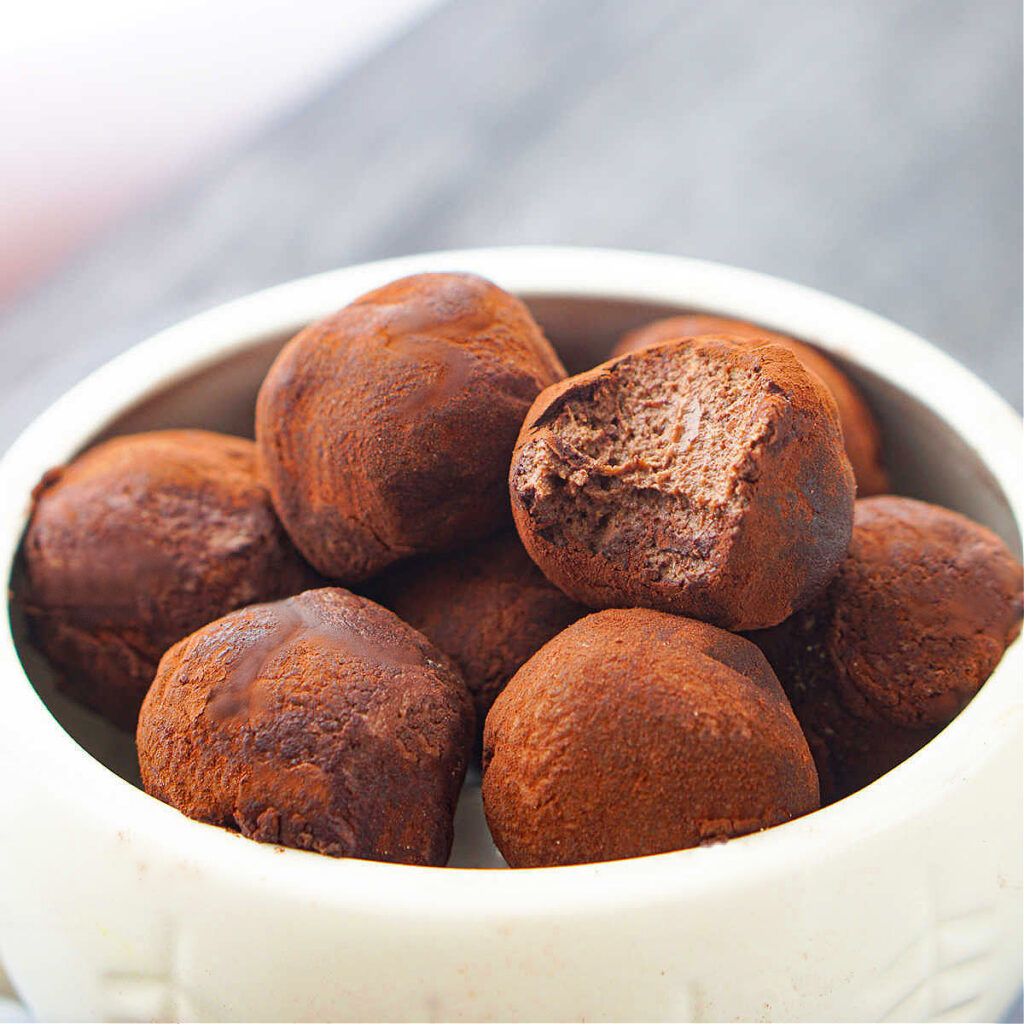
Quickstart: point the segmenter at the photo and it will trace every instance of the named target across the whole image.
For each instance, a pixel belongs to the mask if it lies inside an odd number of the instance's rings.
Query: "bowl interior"
[[[1021,540],[1008,500],[978,455],[946,422],[901,389],[852,360],[836,360],[861,388],[881,423],[887,460],[896,492],[952,508],[993,529],[1020,558]],[[121,434],[172,427],[199,427],[251,437],[256,393],[262,379],[287,336],[261,342],[202,369],[144,399],[108,424],[90,443]],[[622,332],[657,318],[687,311],[678,306],[591,298],[522,295],[573,374],[602,362]],[[57,721],[87,752],[131,784],[140,785],[133,739],[57,691],[50,666],[29,643],[17,596],[21,574],[16,567],[12,583],[11,617],[16,647],[29,679]],[[479,774],[471,770],[458,810],[455,847],[450,864],[457,867],[499,868],[505,866],[490,840],[480,803]]]

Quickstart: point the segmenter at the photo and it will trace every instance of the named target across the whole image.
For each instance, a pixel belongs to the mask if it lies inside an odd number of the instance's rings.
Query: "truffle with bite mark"
[[[316,584],[319,578],[301,558],[279,523],[259,472],[256,447],[250,440],[198,430],[168,430],[124,436],[103,442],[45,476],[34,492],[34,503],[23,545],[25,575],[24,608],[35,642],[60,671],[59,682],[67,692],[126,730],[134,729],[139,707],[166,648],[202,625],[242,605],[286,596]]]
[[[1022,569],[1001,540],[988,529],[953,511],[912,499],[888,496],[857,500],[852,544],[833,581],[819,599],[776,628],[751,634],[774,667],[810,742],[821,779],[823,798],[830,802],[857,790],[890,770],[933,738],[976,694],[1020,630],[1022,607]]]
[[[146,791],[197,820],[236,829],[249,838],[339,856],[422,865],[444,866],[453,841],[453,817],[473,732],[473,706],[457,670],[426,638],[379,605],[338,588],[325,588],[280,601],[241,609],[200,629],[167,652],[140,714],[137,737],[140,767]]]
[[[847,375],[821,351],[806,343],[744,321],[706,314],[693,313],[658,320],[630,332],[622,337],[612,352],[613,357],[675,339],[714,335],[723,335],[761,343],[768,341],[788,349],[807,370],[817,374],[832,394],[836,402],[846,451],[856,479],[858,496],[862,497],[889,492],[891,484],[883,462],[880,428],[865,399]]]
[[[835,404],[824,385],[779,345],[752,346],[727,339],[703,338],[651,347],[616,359],[544,390],[529,411],[514,453],[509,481],[515,522],[526,549],[548,578],[571,597],[592,607],[646,606],[686,615],[734,630],[774,626],[821,593],[847,549],[852,525],[854,481],[842,444]]]
[[[521,665],[545,643],[587,611],[551,584],[529,558],[515,533],[509,531],[476,543],[463,551],[415,560],[398,565],[373,584],[372,596],[426,636],[452,659],[461,671],[474,700],[479,728],[498,694]]]
[[[333,315],[306,328],[282,350],[260,389],[255,427],[276,509],[296,545],[321,572],[346,584],[358,584],[394,562],[410,556],[452,549],[495,531],[509,517],[505,480],[518,429],[531,402],[543,388],[565,376],[563,367],[522,301],[489,282],[471,274],[433,273],[404,278],[369,293]]]
[[[734,837],[784,822],[818,808],[818,786],[811,754],[781,687],[755,645],[704,623],[644,609],[614,609],[584,617],[553,639],[522,667],[495,702],[485,725],[483,797],[487,820],[497,846],[511,867],[535,867],[602,861],[667,852]]]

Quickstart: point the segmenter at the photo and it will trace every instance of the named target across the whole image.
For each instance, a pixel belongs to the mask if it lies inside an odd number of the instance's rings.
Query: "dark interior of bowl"
[[[836,360],[867,396],[882,428],[886,458],[896,492],[946,506],[992,528],[1020,558],[1021,540],[1011,509],[1001,489],[975,452],[939,417],[898,388],[853,362]],[[94,440],[137,431],[177,427],[200,427],[251,437],[256,390],[286,337],[270,340],[207,368],[143,400],[116,419]],[[655,319],[685,311],[678,307],[609,300],[523,296],[572,374],[602,362],[623,332]],[[20,583],[17,570],[12,581],[11,615],[16,645],[26,672],[45,704],[65,729],[90,754],[128,782],[139,785],[134,740],[57,691],[52,670],[28,641],[17,598]],[[458,814],[452,866],[499,867],[504,865],[489,839],[479,802],[479,776],[470,776]]]

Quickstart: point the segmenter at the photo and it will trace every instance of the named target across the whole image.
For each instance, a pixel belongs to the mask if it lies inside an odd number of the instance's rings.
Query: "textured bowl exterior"
[[[796,1020],[985,1020],[1000,1015],[1018,987],[1021,955],[1021,641],[1015,643],[973,703],[927,747],[865,790],[818,813],[726,844],[624,862],[512,872],[430,869],[329,858],[257,844],[184,818],[108,771],[61,729],[27,680],[8,627],[0,643],[0,955],[16,989],[39,1019]],[[297,328],[379,284],[415,271],[458,268],[474,271],[517,293],[660,303],[713,310],[809,338],[899,387],[958,431],[1008,498],[1018,525],[1023,521],[1020,418],[960,365],[896,325],[819,293],[749,272],[677,258],[595,250],[509,249],[434,254],[360,266],[285,285],[220,308],[146,341],[86,379],[35,422],[0,462],[0,564],[6,579],[25,523],[31,489],[44,470],[70,456],[126,409],[169,384]]]

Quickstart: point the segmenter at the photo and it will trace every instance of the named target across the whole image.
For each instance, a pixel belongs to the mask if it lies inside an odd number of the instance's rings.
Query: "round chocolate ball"
[[[864,397],[846,374],[819,350],[808,344],[745,321],[697,313],[671,317],[653,322],[623,335],[611,354],[617,356],[675,339],[715,335],[723,335],[760,343],[768,341],[788,349],[806,369],[817,375],[829,390],[836,402],[846,451],[857,483],[857,494],[862,497],[889,492],[891,483],[883,463],[880,428]]]
[[[587,611],[548,581],[527,555],[516,533],[509,531],[481,541],[462,551],[419,559],[400,564],[375,583],[372,596],[425,635],[455,661],[475,702],[478,726],[482,728],[485,715],[512,675],[545,643]]]
[[[32,513],[23,543],[25,587],[21,598],[35,642],[60,671],[60,685],[70,694],[125,729],[133,730],[143,697],[154,676],[159,659],[170,646],[200,626],[240,606],[292,594],[316,583],[317,576],[298,554],[279,523],[266,488],[259,475],[257,450],[252,441],[198,430],[169,430],[120,437],[101,443],[63,467],[49,472],[35,489]]]
[[[697,618],[733,630],[775,625],[821,592],[847,549],[852,525],[854,481],[842,444],[835,404],[821,382],[778,345],[753,346],[725,339],[704,338],[664,344],[626,355],[544,390],[527,414],[514,454],[509,481],[515,522],[526,549],[545,575],[568,595],[592,607],[646,606]]]
[[[882,775],[925,744],[971,700],[1020,631],[1022,608],[1022,568],[994,533],[958,513],[916,500],[889,496],[857,500],[852,542],[835,578],[820,598],[776,628],[751,635],[773,665],[811,744],[821,778],[823,797],[831,801],[851,793]]]
[[[553,639],[522,667],[495,702],[485,726],[483,797],[488,824],[499,850],[512,867],[534,867],[602,861],[667,852],[734,837],[781,823],[818,808],[818,786],[811,754],[778,681],[754,644],[707,624],[645,609],[614,609],[584,617]]]
[[[495,531],[509,517],[505,481],[514,441],[527,409],[540,390],[565,375],[560,362],[523,303],[486,280],[467,274],[421,274],[385,285],[303,331],[278,355],[259,393],[255,429],[278,513],[298,548],[321,572],[344,583],[358,583],[401,558],[450,549]]]
[[[248,606],[202,628],[166,652],[140,714],[137,736],[140,768],[146,791],[196,820],[236,829],[249,838],[339,856],[422,865],[444,866],[452,846],[454,809],[465,772],[474,721],[472,704],[461,678],[446,657],[420,634],[381,606],[339,588],[325,588],[274,603]]]

